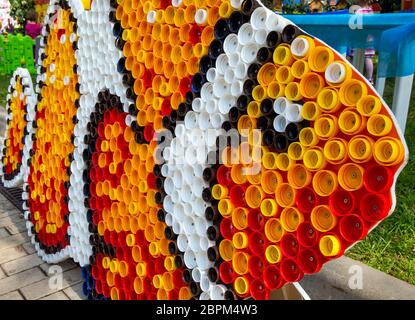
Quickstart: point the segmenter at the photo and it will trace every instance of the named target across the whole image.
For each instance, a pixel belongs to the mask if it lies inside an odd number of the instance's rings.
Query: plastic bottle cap
[[[354,79],[351,79],[346,81],[341,85],[339,93],[340,101],[346,106],[352,107],[356,106],[359,100],[363,97],[367,95],[367,87],[362,81]]]
[[[363,177],[364,169],[360,165],[349,163],[344,165],[339,169],[338,176],[338,182],[342,188],[348,191],[352,191],[359,190],[363,185]]]
[[[266,224],[265,225],[265,234],[268,240],[272,242],[279,242],[281,238],[284,234],[284,230],[279,219],[271,218],[273,219],[268,220]]]
[[[237,251],[239,252],[235,252],[232,259],[232,264],[233,268],[237,274],[242,275],[246,274],[248,271],[248,262],[249,256],[247,253]]]
[[[324,205],[321,205],[314,208],[311,214],[311,221],[315,229],[316,229],[321,232],[325,232],[329,231],[334,228],[337,222],[337,221],[336,217],[332,214],[329,207]]]
[[[378,137],[385,136],[391,132],[393,126],[392,121],[389,117],[379,114],[375,114],[371,116],[370,116],[367,123],[367,129],[369,133],[373,135]]]
[[[341,244],[339,240],[336,236],[332,235],[325,235],[320,239],[319,248],[321,253],[326,257],[333,257],[338,255],[341,249]]]
[[[364,238],[368,231],[363,220],[359,216],[355,215],[346,215],[340,219],[339,226],[340,233],[345,240],[352,242],[358,241]]]
[[[323,197],[328,196],[334,192],[336,190],[337,186],[337,176],[334,172],[326,170],[321,170],[316,173],[313,178],[313,187],[315,191],[318,195]]]
[[[377,97],[370,95],[368,95],[363,97],[358,101],[357,105],[357,109],[359,113],[363,116],[369,117],[379,113],[381,109],[382,105],[380,99]]]

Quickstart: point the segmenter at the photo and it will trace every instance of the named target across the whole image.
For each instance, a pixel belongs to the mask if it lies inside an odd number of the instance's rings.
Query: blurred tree
[[[10,0],[11,9],[11,13],[10,14],[13,18],[17,20],[21,27],[25,25],[26,21],[27,13],[30,10],[35,8],[34,0]]]

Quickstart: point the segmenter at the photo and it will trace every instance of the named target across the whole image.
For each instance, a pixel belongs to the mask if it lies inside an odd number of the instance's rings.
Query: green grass
[[[415,161],[412,156],[415,152],[415,85],[414,85],[406,130],[406,139],[411,156],[406,167],[399,177],[396,189],[397,201],[397,206],[395,212],[377,227],[366,239],[355,246],[347,255],[352,258],[363,262],[375,268],[414,285],[415,285]],[[393,93],[393,87],[391,83],[388,83],[385,92],[385,100],[391,105]]]

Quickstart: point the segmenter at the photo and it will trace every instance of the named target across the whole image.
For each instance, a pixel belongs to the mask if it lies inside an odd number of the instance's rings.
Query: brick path
[[[62,268],[63,274],[62,289],[51,289],[48,282],[51,282],[53,287],[54,282],[48,274],[49,269],[51,266],[45,263],[36,255],[34,247],[30,242],[26,232],[24,219],[16,208],[6,199],[0,194],[0,300],[76,300],[84,299],[82,292],[82,281],[80,268],[70,259],[58,265]]]

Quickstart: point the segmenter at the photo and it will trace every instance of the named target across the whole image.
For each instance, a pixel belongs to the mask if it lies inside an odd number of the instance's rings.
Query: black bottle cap
[[[299,137],[299,135],[301,128],[299,124],[295,123],[291,123],[287,125],[286,130],[285,132],[287,137],[290,142],[297,141]]]
[[[282,43],[282,38],[281,33],[280,33],[276,31],[271,31],[268,35],[266,41],[268,47],[272,49],[275,49],[278,45]]]
[[[241,115],[240,110],[236,107],[234,107],[230,109],[229,114],[229,121],[232,123],[237,123]]]
[[[219,251],[217,247],[215,245],[214,247],[210,247],[207,251],[207,254],[209,261],[214,262],[218,261],[220,257]]]
[[[265,116],[274,116],[275,114],[273,107],[274,104],[272,99],[266,98],[268,99],[265,99],[261,102],[260,107],[261,113]]]
[[[214,28],[214,32],[215,38],[221,40],[225,39],[227,35],[229,35],[230,32],[229,27],[227,20],[223,19],[219,19],[215,25]]]
[[[257,123],[257,128],[263,131],[264,131],[270,128],[272,124],[271,121],[271,119],[265,116],[262,116],[258,118]]]
[[[249,97],[245,95],[241,95],[237,100],[236,107],[241,111],[246,111],[249,103]]]
[[[286,135],[284,134],[277,134],[275,137],[274,144],[276,151],[282,153],[287,151],[288,150],[289,142]]]
[[[210,188],[205,188],[202,193],[202,199],[206,202],[211,202],[213,200],[211,190]]]
[[[200,286],[197,282],[193,281],[191,281],[189,285],[191,293],[192,293],[193,297],[196,297],[200,295],[201,294],[201,290]]]
[[[187,284],[188,284],[192,281],[192,277],[191,272],[189,269],[185,269],[183,272],[183,281]]]
[[[217,241],[220,237],[220,232],[219,227],[214,225],[215,226],[210,226],[207,230],[207,236],[209,240],[213,241]]]
[[[238,32],[240,28],[244,23],[248,22],[249,18],[249,17],[245,15],[240,11],[235,11],[230,15],[229,20],[229,30],[233,33],[238,33]]]
[[[223,45],[222,41],[218,40],[219,39],[214,39],[211,43],[209,47],[209,56],[213,59],[217,59],[218,56],[224,52],[223,49]]]
[[[257,55],[257,59],[260,64],[264,64],[272,60],[273,58],[273,49],[263,47],[259,49]]]
[[[207,55],[205,56],[203,56],[200,60],[199,67],[200,73],[205,75],[209,69],[213,67],[214,65],[214,64],[211,58]]]
[[[213,267],[208,270],[208,277],[211,282],[216,283],[219,279],[219,274],[217,268]]]
[[[160,209],[157,214],[157,217],[160,222],[165,222],[165,218],[166,214],[164,210],[162,209]]]
[[[270,129],[268,129],[264,131],[262,141],[263,139],[263,144],[268,147],[270,147],[274,145],[275,135],[276,135],[274,130]]]
[[[290,24],[285,27],[284,28],[282,32],[282,38],[283,42],[287,43],[291,43],[294,39],[300,35],[304,34],[299,28],[293,25]]]

